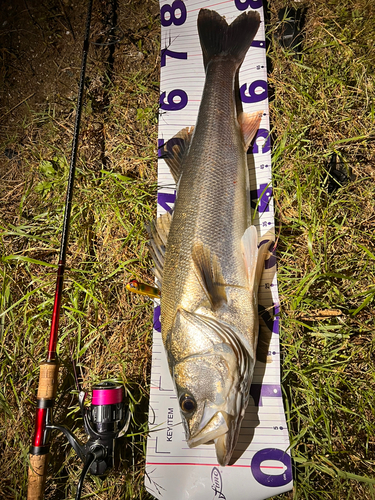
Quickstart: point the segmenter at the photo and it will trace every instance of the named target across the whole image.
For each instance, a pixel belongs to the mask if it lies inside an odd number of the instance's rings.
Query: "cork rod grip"
[[[56,398],[57,387],[58,369],[58,363],[54,362],[41,363],[40,367],[39,386],[38,385],[37,399],[42,399],[51,400]]]
[[[43,455],[29,455],[30,461],[28,476],[28,485],[27,500],[43,500],[47,470],[48,462],[48,454]]]
[[[33,439],[29,457],[30,463],[28,474],[28,483],[27,500],[43,500],[49,454],[48,453],[49,446],[46,440],[46,426],[48,422],[48,408],[52,410],[56,396],[57,389],[58,369],[59,367],[57,362],[44,362],[40,366],[39,382],[37,396],[37,403],[34,438]]]

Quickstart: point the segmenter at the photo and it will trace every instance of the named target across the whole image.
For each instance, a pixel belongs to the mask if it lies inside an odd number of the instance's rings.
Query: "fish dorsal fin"
[[[155,265],[153,271],[158,281],[162,283],[163,270],[165,253],[168,236],[172,219],[172,211],[169,211],[157,218],[147,229],[151,237],[149,244],[150,253]]]
[[[239,115],[238,120],[240,125],[244,140],[244,148],[246,152],[249,147],[259,128],[259,127],[263,112],[262,111],[249,114],[243,112]]]
[[[216,257],[211,255],[210,249],[206,246],[199,242],[194,244],[192,253],[192,257],[195,267],[195,272],[200,283],[210,302],[213,311],[217,311],[221,306],[227,302],[224,282],[220,266]]]
[[[181,174],[182,168],[182,161],[189,147],[193,133],[195,127],[187,127],[179,131],[175,136],[174,136],[165,143],[161,157],[167,164],[177,185]]]

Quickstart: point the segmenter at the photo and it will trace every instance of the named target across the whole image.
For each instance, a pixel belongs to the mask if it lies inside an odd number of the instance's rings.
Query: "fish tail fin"
[[[245,12],[239,16],[229,25],[227,23],[225,19],[216,12],[206,9],[201,9],[198,16],[198,30],[202,49],[205,69],[213,57],[230,57],[237,62],[239,67],[240,66],[258,30],[260,23],[260,17],[258,13],[254,11]]]

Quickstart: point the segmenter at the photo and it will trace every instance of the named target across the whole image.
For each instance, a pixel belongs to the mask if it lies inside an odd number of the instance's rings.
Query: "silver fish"
[[[249,196],[249,179],[246,152],[259,126],[262,113],[244,114],[239,102],[238,71],[260,24],[259,14],[255,12],[242,13],[230,26],[217,12],[201,9],[198,18],[198,29],[203,55],[206,77],[200,108],[195,128],[184,128],[170,142],[165,159],[177,184],[177,198],[173,212],[159,217],[152,229],[152,251],[158,279],[162,282],[161,311],[162,336],[168,359],[170,371],[175,383],[188,445],[193,446],[215,443],[218,462],[223,466],[228,464],[236,444],[241,424],[249,398],[249,392],[253,374],[259,327],[257,309],[258,286],[268,246],[263,244],[258,251],[257,230],[251,223]]]

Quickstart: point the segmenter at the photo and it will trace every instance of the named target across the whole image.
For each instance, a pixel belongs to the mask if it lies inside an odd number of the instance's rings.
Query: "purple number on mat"
[[[162,139],[158,139],[158,157],[161,158],[165,154],[164,147],[164,140]]]
[[[176,197],[176,191],[173,192],[175,193],[165,193],[159,192],[157,197],[157,201],[159,205],[167,211],[170,211],[173,207]]]
[[[186,6],[182,0],[175,0],[171,5],[167,4],[162,6],[160,13],[161,13],[161,22],[162,26],[167,27],[173,24],[177,26],[182,25],[186,21],[187,15]],[[176,10],[180,13],[178,17],[176,15]],[[167,18],[166,14],[169,14],[169,17]]]
[[[252,207],[255,208],[257,199],[259,201],[257,209],[259,213],[269,212],[269,206],[270,200],[272,196],[272,187],[266,183],[260,184],[259,189],[250,191],[251,203]]]
[[[279,487],[288,484],[292,479],[292,469],[290,456],[282,450],[274,448],[266,448],[258,451],[253,457],[251,463],[251,471],[256,481],[264,486],[271,487]],[[270,475],[267,471],[263,472],[261,469],[263,461],[276,461],[280,462],[280,474],[276,475]]]
[[[271,247],[272,251],[271,256],[267,259],[265,261],[265,269],[270,269],[276,265],[276,253],[274,247],[272,250],[273,244]]]
[[[281,398],[281,388],[279,385],[261,384],[252,384],[250,390],[250,394],[254,401],[255,406],[259,407],[263,407],[266,403],[263,402],[262,398]]]
[[[240,93],[242,102],[247,103],[256,103],[262,101],[266,99],[268,95],[267,82],[260,80],[256,80],[249,85],[248,94],[246,96],[247,84],[242,85],[240,88]]]
[[[253,140],[253,145],[249,151],[253,154],[261,153],[264,154],[271,150],[270,133],[267,129],[260,128],[257,133],[254,142]],[[259,138],[263,138],[265,142],[261,145],[260,145],[258,140]]]
[[[263,6],[262,0],[235,0],[235,5],[238,10],[243,11],[247,9],[249,7],[253,9],[257,9]]]
[[[154,314],[153,323],[154,329],[158,331],[159,332],[161,332],[160,312],[160,305],[154,309]]]
[[[168,111],[177,111],[182,109],[186,106],[188,102],[188,98],[186,92],[180,89],[177,89],[170,92],[167,97],[167,102],[165,102],[166,92],[163,92],[160,97],[160,105],[161,109]],[[175,102],[175,97],[181,99],[177,102]]]
[[[168,56],[172,58],[179,59],[187,59],[187,52],[177,52],[169,50],[166,48],[161,51],[161,67],[164,67],[166,64],[166,57]]]

